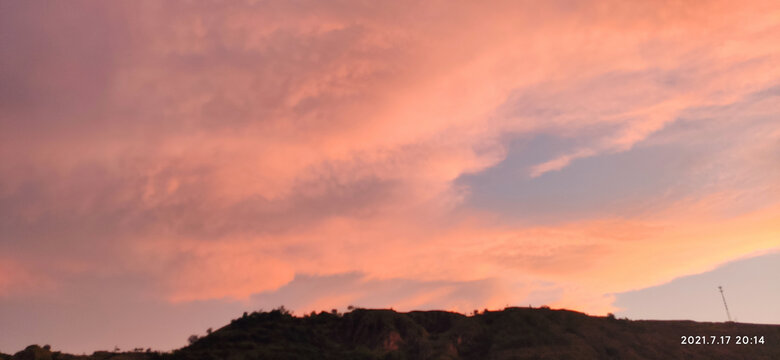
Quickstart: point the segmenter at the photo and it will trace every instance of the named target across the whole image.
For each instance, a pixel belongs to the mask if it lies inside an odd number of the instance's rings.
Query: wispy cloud
[[[550,303],[593,312],[610,311],[612,298],[604,294],[653,285],[756,251],[777,247],[778,154],[777,95],[780,49],[776,44],[780,8],[769,2],[662,3],[649,1],[499,2],[486,6],[470,2],[428,3],[299,2],[163,3],[150,1],[80,2],[61,5],[29,2],[0,4],[0,35],[0,71],[0,254],[0,288],[6,297],[55,296],[75,277],[87,284],[106,278],[137,277],[148,296],[182,305],[206,300],[248,301],[258,294],[269,294],[301,281],[300,274],[323,277],[357,273],[379,284],[409,282],[396,306],[472,306],[458,290],[473,285],[485,296],[473,299],[498,306],[551,293]],[[365,296],[361,282],[341,296],[313,294],[312,304],[322,306]],[[531,138],[529,147],[515,145]]]

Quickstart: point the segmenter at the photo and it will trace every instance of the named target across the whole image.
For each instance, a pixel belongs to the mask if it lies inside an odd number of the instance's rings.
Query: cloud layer
[[[76,1],[66,5],[36,2],[0,3],[0,301],[69,294],[71,282],[120,289],[126,277],[137,279],[134,295],[185,306],[194,301],[250,301],[287,288],[292,302],[309,278],[357,277],[338,282],[345,289],[339,298],[308,290],[297,311],[344,306],[361,301],[400,308],[439,307],[463,311],[537,301],[599,314],[616,309],[611,294],[655,285],[750,254],[780,247],[780,128],[778,124],[780,87],[779,7],[771,2],[625,2],[611,1],[495,2],[488,6],[467,2],[365,2],[275,1],[164,3],[149,1]],[[396,301],[379,302],[372,290]]]

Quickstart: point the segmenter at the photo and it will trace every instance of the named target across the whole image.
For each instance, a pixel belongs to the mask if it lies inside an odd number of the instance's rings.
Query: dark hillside
[[[400,313],[390,310],[369,310],[359,309],[343,315],[325,313],[299,318],[277,311],[253,314],[240,319],[172,355],[176,359],[540,359],[697,359],[725,358],[738,359],[780,359],[780,326],[727,323],[700,323],[689,321],[632,321],[601,317],[591,317],[581,313],[563,310],[519,308],[508,308],[502,311],[485,312],[472,316],[439,311]],[[729,345],[681,345],[682,335],[729,336],[731,340]],[[735,339],[737,335],[764,336],[764,344],[738,345]]]
[[[573,311],[523,308],[508,308],[502,311],[486,312],[471,316],[441,311],[419,311],[400,313],[390,310],[372,310],[358,309],[345,314],[321,313],[296,318],[283,310],[248,314],[186,347],[169,354],[141,353],[105,354],[99,359],[165,359],[176,360],[199,359],[714,359],[780,359],[780,325],[762,325],[731,323],[700,323],[689,321],[639,321],[621,320],[610,317],[593,317]],[[682,345],[681,336],[705,336],[709,342],[713,337],[731,336],[729,344],[709,345]],[[750,341],[763,339],[763,344],[738,344],[737,336],[749,336]],[[97,354],[87,357],[62,357],[68,355],[60,354],[52,359],[98,359]],[[36,355],[24,357],[17,353],[12,359],[49,359]]]

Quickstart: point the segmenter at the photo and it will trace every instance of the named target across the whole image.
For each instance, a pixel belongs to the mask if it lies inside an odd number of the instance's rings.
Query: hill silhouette
[[[544,308],[507,308],[501,311],[485,311],[468,316],[457,313],[441,311],[415,311],[402,313],[391,310],[356,309],[345,314],[323,312],[297,317],[281,308],[273,311],[246,314],[204,337],[193,338],[190,345],[169,353],[141,352],[97,352],[88,356],[77,356],[56,352],[34,345],[12,356],[0,354],[0,359],[27,360],[157,360],[224,359],[493,359],[780,359],[780,325],[768,325],[733,323],[708,323],[688,321],[636,321],[606,317],[595,317],[573,311]],[[682,345],[681,336],[698,336],[710,339],[730,336],[729,344],[711,345]],[[750,341],[762,339],[764,344],[738,344],[738,337],[747,336]]]

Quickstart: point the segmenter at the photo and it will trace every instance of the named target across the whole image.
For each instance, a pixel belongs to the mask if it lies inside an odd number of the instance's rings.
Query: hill
[[[734,323],[705,323],[689,321],[636,321],[606,317],[594,317],[574,311],[524,308],[508,308],[501,311],[487,311],[470,316],[445,311],[417,311],[401,313],[390,310],[357,309],[346,314],[322,313],[295,317],[283,309],[247,314],[224,327],[172,353],[96,353],[90,356],[75,356],[53,352],[33,345],[13,356],[0,355],[0,359],[16,359],[152,360],[227,359],[714,359],[780,359],[780,325],[765,325]],[[704,337],[707,342],[729,340],[729,344],[681,344],[682,336]],[[746,339],[752,344],[742,344]]]

